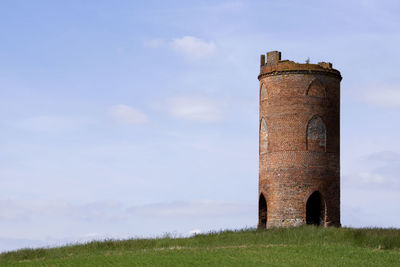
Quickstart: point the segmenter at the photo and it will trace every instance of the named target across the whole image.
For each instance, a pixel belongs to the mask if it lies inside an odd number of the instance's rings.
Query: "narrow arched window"
[[[314,79],[310,84],[308,87],[306,94],[309,96],[317,97],[321,97],[321,98],[326,96],[325,88],[321,81],[317,79]]]
[[[267,125],[264,119],[265,118],[262,118],[260,124],[260,152],[263,153],[267,152],[268,148],[268,130]]]
[[[265,85],[263,83],[262,85],[260,95],[260,99],[262,100],[267,98],[267,89]]]
[[[326,128],[324,123],[321,117],[317,116],[315,116],[308,122],[307,129],[307,150],[314,151],[326,151]]]

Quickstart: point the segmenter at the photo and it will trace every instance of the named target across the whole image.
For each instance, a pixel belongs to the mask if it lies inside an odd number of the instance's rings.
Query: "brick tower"
[[[306,224],[340,226],[340,82],[342,78],[340,72],[332,68],[332,63],[321,62],[317,64],[302,64],[287,60],[281,60],[281,53],[277,51],[267,52],[267,62],[262,54],[259,78],[260,84],[259,163],[259,228],[265,228],[295,226]]]

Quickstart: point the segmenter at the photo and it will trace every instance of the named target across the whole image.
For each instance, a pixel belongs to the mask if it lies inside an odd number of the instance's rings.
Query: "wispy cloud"
[[[381,152],[376,152],[369,155],[365,158],[368,160],[378,161],[388,163],[398,161],[400,161],[400,154],[394,151],[379,151]]]
[[[26,130],[39,132],[56,133],[72,130],[78,128],[83,125],[83,121],[81,119],[55,115],[40,115],[42,116],[31,117],[23,120],[17,123],[17,126],[21,128]]]
[[[145,47],[154,48],[158,48],[164,45],[165,43],[166,42],[162,39],[158,38],[154,38],[154,39],[145,40],[143,43],[143,44]]]
[[[372,184],[379,184],[384,182],[385,180],[385,178],[381,175],[376,173],[368,172],[361,172],[363,173],[359,173],[358,177],[359,177],[361,182],[363,183]]]
[[[155,216],[167,217],[171,220],[180,216],[192,216],[206,218],[247,215],[252,212],[255,206],[241,203],[232,203],[207,200],[166,202],[154,203],[127,207],[117,201],[112,200],[78,204],[73,204],[68,202],[62,201],[28,200],[6,199],[0,199],[0,219],[5,222],[37,221],[43,218],[52,218],[52,220],[66,220],[66,218],[77,221],[85,221],[89,222],[98,221],[119,221],[126,220],[129,216],[153,218]]]
[[[109,111],[111,115],[118,123],[125,124],[142,124],[148,122],[148,118],[146,114],[127,105],[121,104],[117,104],[119,105],[112,106],[109,110]]]
[[[207,200],[202,201],[192,201],[188,202],[184,201],[167,203],[159,203],[151,204],[140,206],[135,206],[128,209],[132,214],[139,216],[149,216],[174,217],[183,217],[192,216],[206,218],[225,217],[229,216],[233,217],[237,216],[246,215],[251,212],[254,207],[253,205],[240,204],[236,203],[226,203]]]
[[[97,221],[106,222],[110,221],[119,222],[125,220],[129,217],[134,216],[134,218],[152,218],[155,216],[167,218],[172,220],[178,217],[188,217],[186,216],[206,218],[246,216],[254,210],[255,206],[247,204],[223,202],[208,200],[180,201],[156,203],[126,207],[121,203],[116,201],[100,201],[88,203],[77,204],[73,204],[63,201],[55,201],[51,202],[42,200],[34,200],[0,199],[0,219],[4,222],[37,221],[43,218],[54,220],[66,220],[67,217],[72,220],[90,222]]]
[[[400,171],[400,164],[398,164],[400,160],[400,155],[394,151],[381,151],[360,157],[357,161],[354,160],[352,164],[354,168],[351,172],[346,170],[344,177],[344,183],[348,186],[352,187],[354,186],[378,190],[397,190],[400,186],[400,182],[398,178],[398,174]]]
[[[65,202],[55,201],[48,201],[36,200],[32,201],[12,199],[0,199],[0,219],[4,222],[8,221],[11,222],[17,222],[29,220],[38,220],[42,217],[52,218],[55,220],[69,218],[82,221],[115,221],[123,219],[123,212],[121,212],[122,208],[120,203],[115,201],[102,201],[82,204],[78,205]]]
[[[207,41],[191,36],[183,36],[185,37],[173,39],[170,43],[171,48],[175,51],[184,55],[190,59],[199,59],[206,58],[214,54],[216,50],[216,44],[212,41],[207,42]]]
[[[166,104],[166,108],[168,113],[172,116],[176,118],[180,118],[192,121],[207,122],[216,122],[222,118],[222,114],[221,110],[220,103],[211,99],[205,97],[185,96],[175,96],[167,99]]]
[[[172,232],[185,236],[213,230],[242,227],[246,225],[253,225],[257,205],[212,201],[213,200],[164,202],[141,205],[128,206],[116,201],[100,201],[89,203],[74,204],[64,201],[34,200],[0,199],[0,217],[2,224],[2,229],[0,233],[0,251],[30,246],[38,246],[59,245],[74,242],[85,242],[91,240],[107,238],[126,238],[133,235],[144,237],[157,236],[163,233]],[[70,229],[70,225],[74,225],[74,229]]]
[[[370,104],[381,107],[398,108],[400,108],[400,85],[389,85],[391,86],[383,85],[379,86],[378,84],[378,86],[374,86],[374,88],[373,89],[369,89],[365,95],[365,101]]]

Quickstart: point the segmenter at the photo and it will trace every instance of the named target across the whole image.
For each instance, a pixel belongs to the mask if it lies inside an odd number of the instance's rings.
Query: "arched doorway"
[[[267,204],[265,198],[263,194],[261,194],[259,200],[259,222],[258,227],[261,229],[265,229],[267,225]]]
[[[311,194],[307,201],[306,206],[306,224],[315,225],[321,225],[323,226],[325,222],[325,204],[320,193],[316,190],[315,192]]]

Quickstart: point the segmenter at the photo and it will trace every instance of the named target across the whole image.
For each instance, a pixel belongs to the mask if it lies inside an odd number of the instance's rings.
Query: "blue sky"
[[[156,236],[168,232],[178,235],[187,235],[194,231],[206,232],[212,230],[253,227],[257,221],[258,151],[258,75],[260,54],[273,50],[282,51],[282,58],[303,62],[309,57],[311,62],[330,61],[343,74],[341,105],[341,132],[342,224],[346,226],[400,227],[400,139],[400,78],[398,73],[400,68],[400,5],[398,1],[168,1],[25,1],[12,0],[0,2],[0,162],[0,251],[29,246],[57,245],[106,237],[117,238]]]

